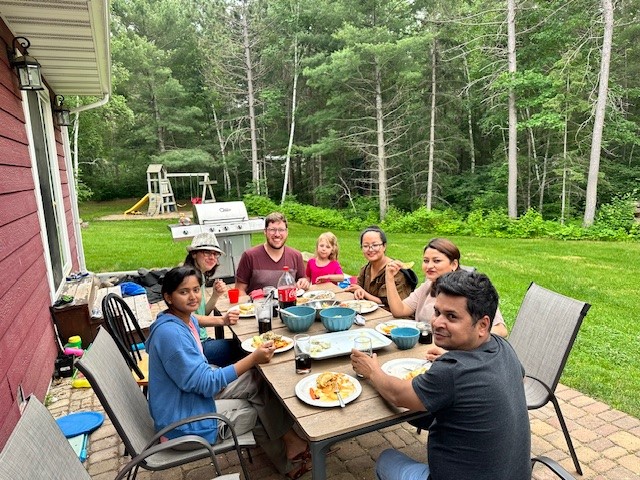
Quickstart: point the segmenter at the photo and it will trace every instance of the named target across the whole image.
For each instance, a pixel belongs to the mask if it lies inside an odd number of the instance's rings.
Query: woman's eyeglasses
[[[370,251],[368,250],[375,251],[379,251],[383,244],[381,243],[377,243],[379,244],[365,244],[361,246],[361,249],[364,251]]]
[[[212,256],[217,258],[221,256],[220,252],[214,251],[204,250],[200,250],[200,254],[201,252],[203,256],[208,257],[212,257]]]

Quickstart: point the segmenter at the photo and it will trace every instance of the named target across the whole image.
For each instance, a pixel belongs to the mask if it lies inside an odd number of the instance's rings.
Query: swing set
[[[212,203],[216,201],[212,186],[218,182],[210,180],[208,173],[168,173],[163,164],[150,164],[147,169],[147,173],[148,193],[139,201],[133,206],[124,212],[126,214],[140,214],[139,208],[148,202],[148,206],[147,215],[151,216],[156,214],[176,211],[178,207],[183,207],[186,205],[177,205],[175,199],[171,179],[174,178],[177,186],[178,179],[186,194],[185,181],[189,183],[189,196],[192,204],[208,203]]]
[[[208,173],[167,173],[166,176],[168,180],[175,179],[173,183],[177,186],[180,185],[180,190],[186,193],[185,183],[188,182],[189,190],[189,196],[191,204],[212,203],[216,201],[212,186],[218,182],[214,181],[210,181]],[[184,207],[186,205],[177,205],[180,207]]]

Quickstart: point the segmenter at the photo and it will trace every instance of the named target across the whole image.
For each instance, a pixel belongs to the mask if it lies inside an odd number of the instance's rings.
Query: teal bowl
[[[314,322],[316,313],[315,309],[307,306],[293,306],[285,309],[280,312],[280,318],[290,331],[295,333],[306,332]]]
[[[320,311],[321,321],[324,327],[330,332],[344,331],[349,329],[352,326],[356,313],[354,309],[343,307],[329,307],[331,308],[326,308]]]
[[[418,329],[411,327],[397,327],[390,330],[390,335],[392,340],[400,350],[404,350],[413,348],[417,343],[419,338],[420,332]]]

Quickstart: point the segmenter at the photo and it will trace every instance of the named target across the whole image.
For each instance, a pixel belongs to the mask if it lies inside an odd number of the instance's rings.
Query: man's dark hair
[[[441,293],[453,296],[461,296],[467,298],[467,309],[472,318],[473,325],[485,315],[489,317],[491,326],[497,310],[499,297],[496,290],[487,276],[481,273],[462,270],[446,273],[438,278],[435,286],[436,296]]]

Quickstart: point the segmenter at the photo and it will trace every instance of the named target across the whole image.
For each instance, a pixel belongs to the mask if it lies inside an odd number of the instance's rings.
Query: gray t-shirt
[[[488,480],[529,480],[531,476],[530,455],[530,428],[523,383],[524,370],[511,346],[502,338],[492,335],[491,339],[474,351],[450,351],[444,354],[434,363],[429,371],[413,379],[412,383],[414,390],[429,412],[434,415],[435,421],[430,428],[428,440],[428,461],[430,469],[430,480],[457,480],[461,479]]]

